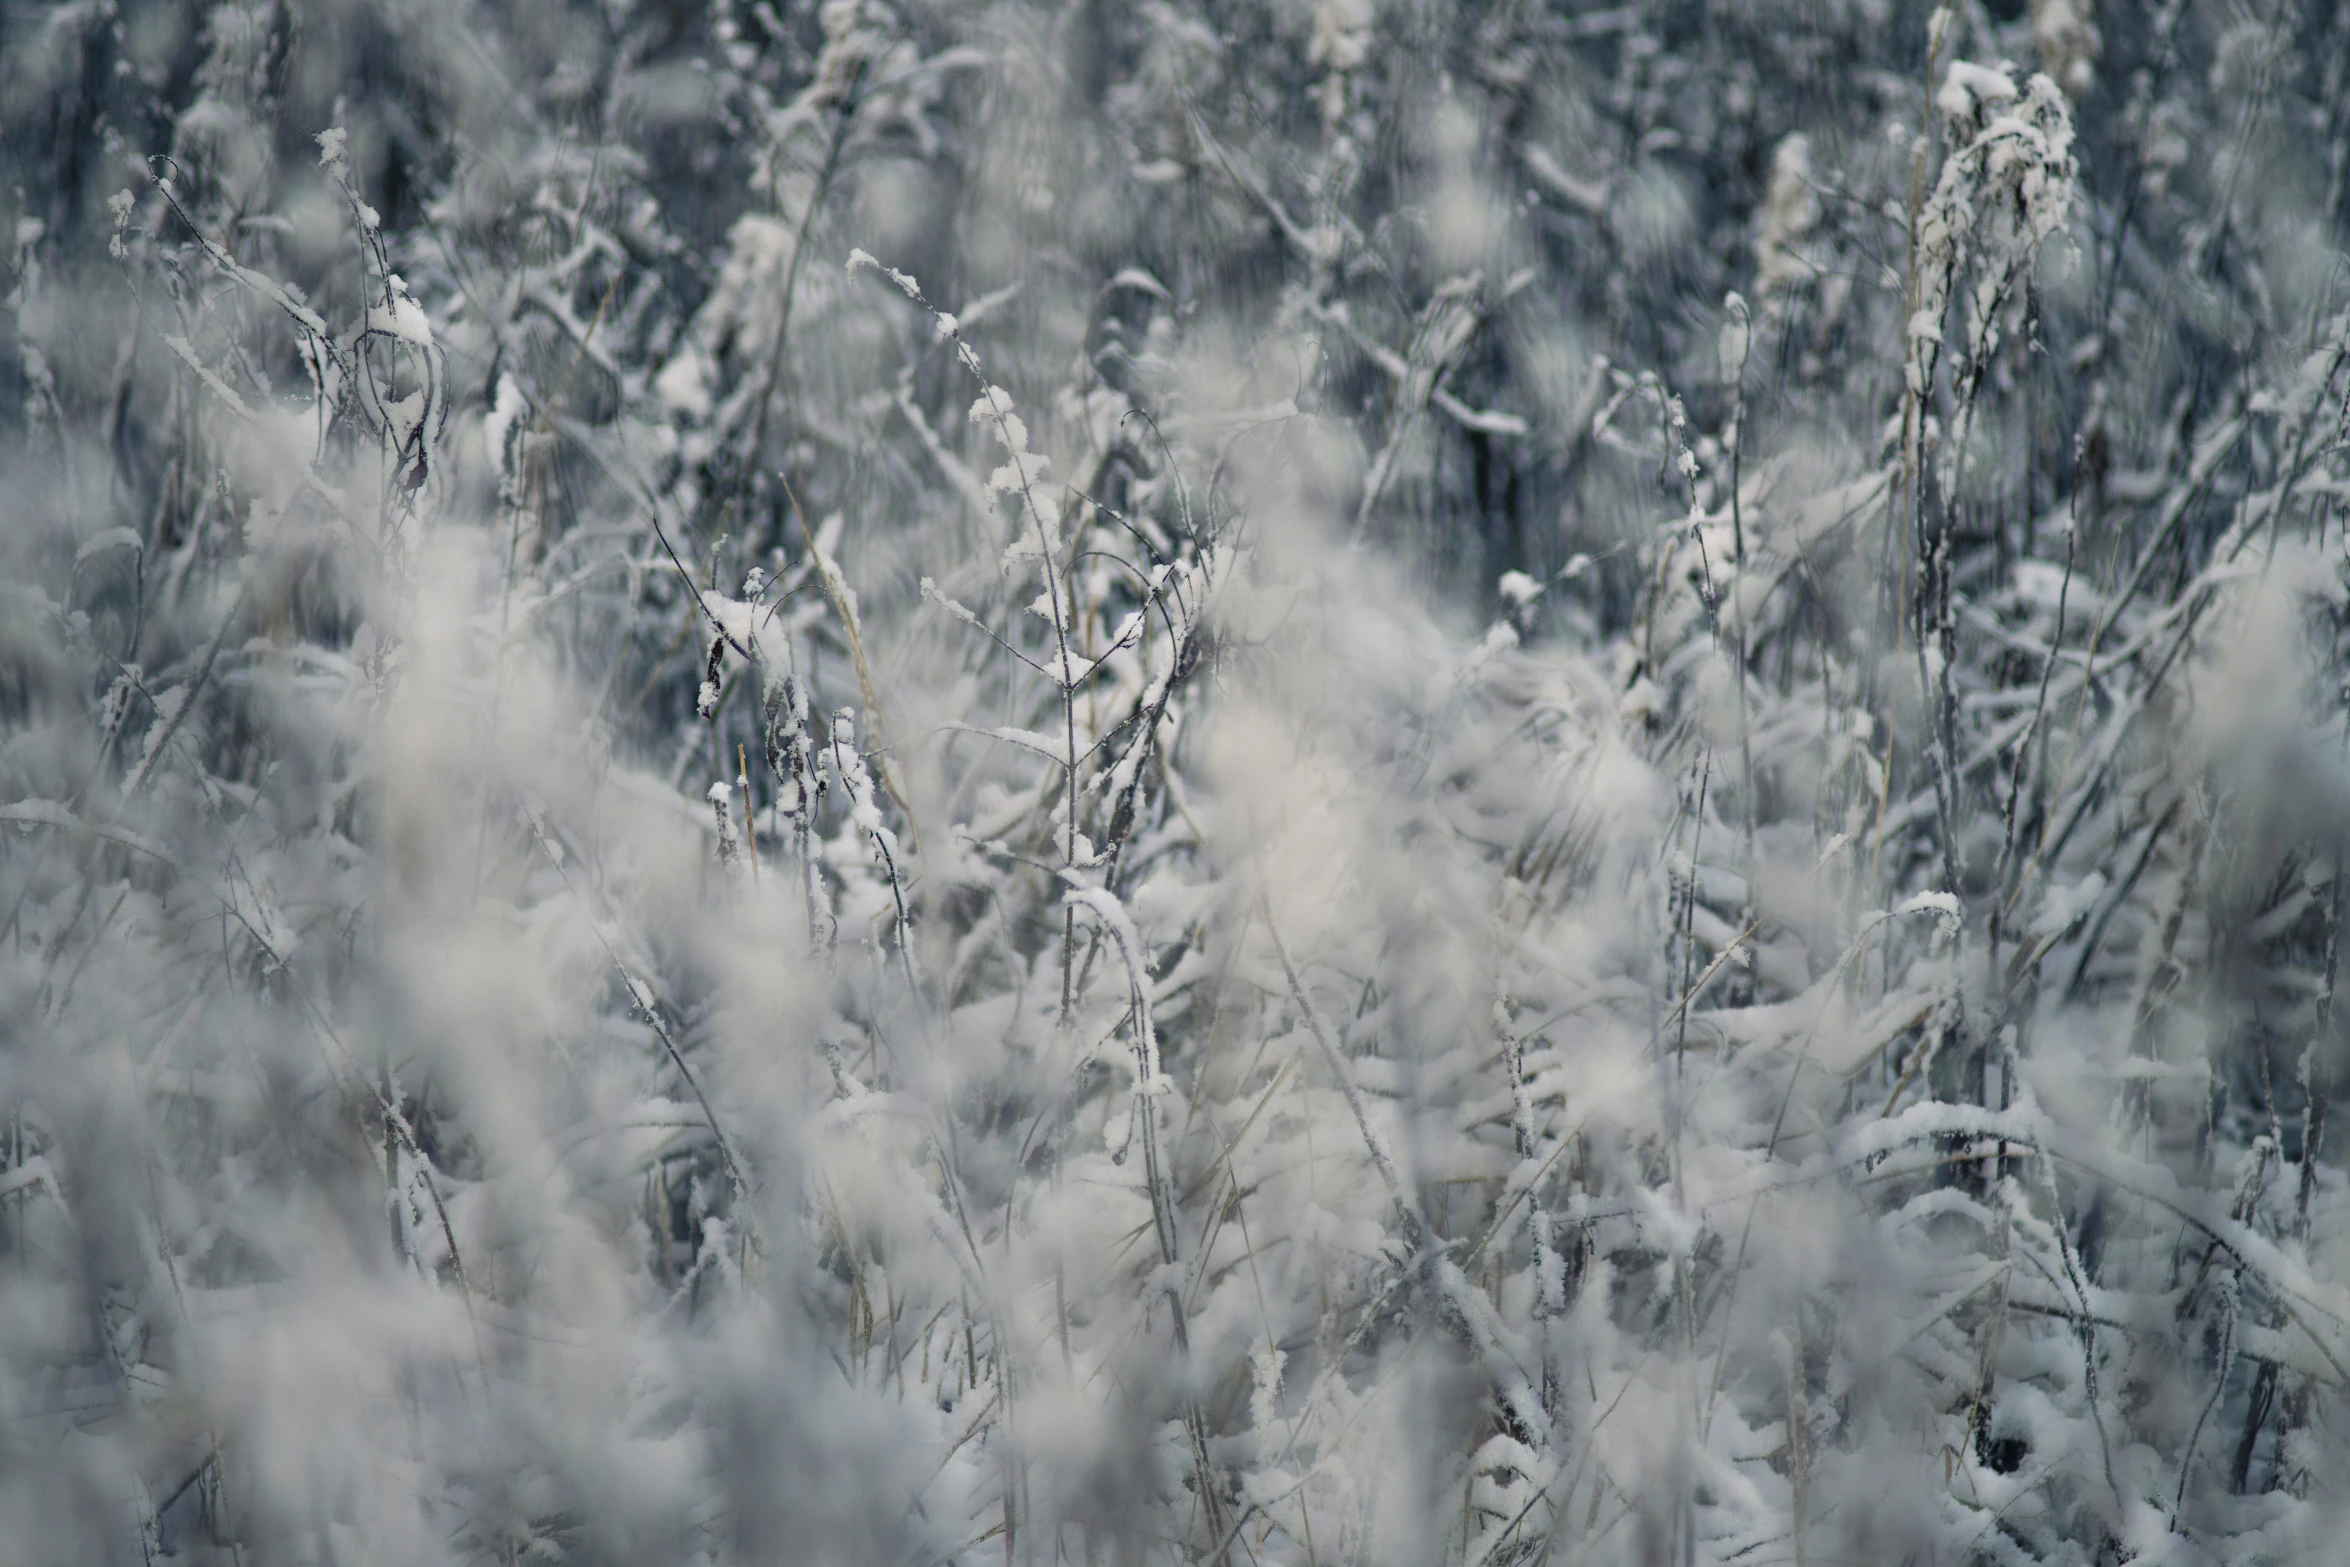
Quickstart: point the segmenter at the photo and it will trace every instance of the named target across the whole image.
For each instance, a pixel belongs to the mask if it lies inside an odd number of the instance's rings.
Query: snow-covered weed
[[[2071,1563],[2324,1561],[2338,1532],[2350,1313],[2339,1095],[2350,324],[2337,268],[2350,181],[2350,11],[2161,5],[2144,28],[2113,7],[1171,5],[343,6],[21,6],[0,20],[0,143],[11,155],[0,616],[0,1558],[100,1562]]]

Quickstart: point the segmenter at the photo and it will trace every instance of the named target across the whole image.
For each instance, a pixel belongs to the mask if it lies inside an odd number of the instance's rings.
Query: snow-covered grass
[[[2280,1563],[2331,1559],[2350,1429],[2350,1193],[2327,1109],[2340,1081],[2350,328],[2338,266],[2350,183],[2350,9],[1651,4],[1592,11],[1439,5],[486,7],[24,6],[0,25],[0,142],[14,158],[0,623],[0,1558],[32,1562],[1651,1563]]]

